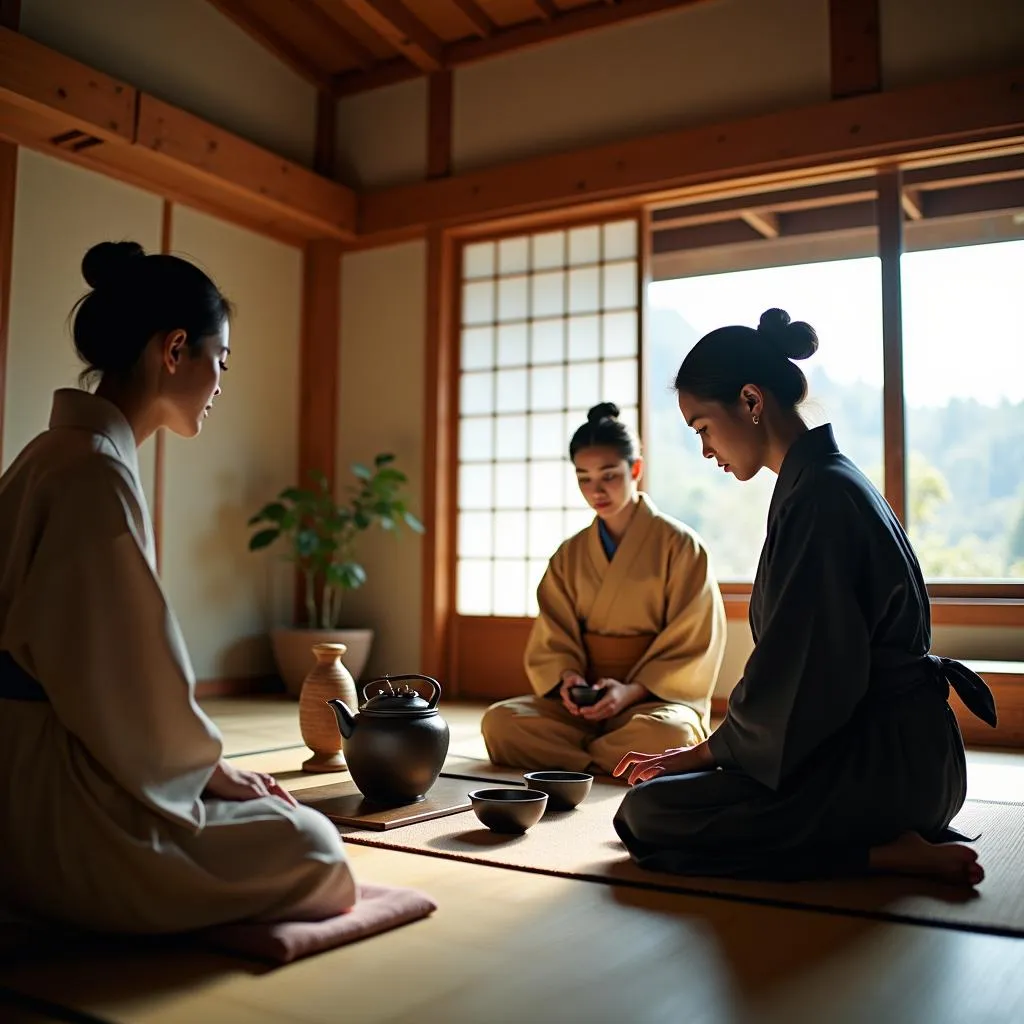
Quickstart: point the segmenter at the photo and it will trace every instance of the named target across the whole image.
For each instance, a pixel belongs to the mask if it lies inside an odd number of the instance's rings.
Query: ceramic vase
[[[326,772],[346,770],[347,766],[342,751],[342,739],[335,716],[327,701],[338,697],[354,710],[358,705],[358,697],[353,679],[341,660],[347,649],[345,644],[319,643],[311,646],[316,662],[305,678],[301,690],[299,704],[300,731],[305,744],[312,752],[312,756],[302,764],[303,770],[309,772]]]

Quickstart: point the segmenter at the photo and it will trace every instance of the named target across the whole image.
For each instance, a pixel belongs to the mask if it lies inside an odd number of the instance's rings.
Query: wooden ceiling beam
[[[317,32],[329,41],[331,46],[339,52],[343,57],[353,61],[363,70],[369,70],[376,65],[377,60],[373,52],[335,20],[331,15],[314,0],[286,0],[296,11],[315,26]]]
[[[482,38],[486,38],[498,31],[498,26],[475,0],[451,0],[471,25],[475,33]]]
[[[552,0],[532,0],[533,5],[543,19],[550,22],[557,18],[563,13],[555,4]]]
[[[780,181],[828,164],[834,173],[849,171],[851,175],[893,159],[912,160],[942,151],[950,155],[1000,139],[1001,144],[1024,143],[1024,66],[965,79],[936,83],[792,109],[721,124],[699,126],[526,160],[429,182],[398,186],[365,194],[361,200],[361,234],[371,234],[424,229],[429,225],[457,225],[642,196],[649,200],[683,189],[710,189],[723,181],[745,179],[753,185]]]
[[[999,180],[1011,180],[1024,177],[1024,152],[994,158],[960,161],[934,166],[907,169],[903,174],[904,186],[914,186],[922,191],[979,183],[987,183]]]
[[[238,0],[209,0],[212,6],[246,33],[259,44],[279,59],[304,79],[322,90],[329,90],[333,87],[331,76],[315,67],[306,55],[267,23],[252,12],[248,5]]]
[[[398,0],[342,0],[345,6],[383,39],[395,47],[421,72],[431,73],[442,69],[444,65],[442,41]]]
[[[557,19],[529,21],[506,29],[495,28],[486,35],[478,30],[479,38],[465,39],[441,46],[440,59],[444,67],[451,69],[472,64],[498,55],[531,47],[619,24],[638,20],[674,9],[709,1],[705,0],[621,0],[608,6],[597,3],[559,12]],[[335,94],[341,97],[390,85],[421,76],[424,70],[403,60],[383,62],[366,72],[347,72],[335,78]],[[455,0],[465,15],[472,0]],[[348,3],[358,0],[341,0]]]

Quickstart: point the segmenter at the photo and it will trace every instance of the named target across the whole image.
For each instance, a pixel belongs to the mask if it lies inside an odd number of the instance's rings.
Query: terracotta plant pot
[[[316,658],[312,651],[314,644],[343,644],[347,648],[344,663],[353,680],[358,681],[363,673],[374,640],[374,632],[368,629],[350,630],[322,630],[278,628],[271,631],[271,642],[276,665],[289,695],[299,697],[304,679],[316,663]]]
[[[300,729],[303,740],[313,755],[302,764],[303,770],[309,772],[325,772],[346,770],[347,766],[342,751],[342,740],[337,721],[328,700],[335,699],[356,704],[358,699],[354,681],[340,659],[347,652],[344,644],[317,643],[311,649],[316,662],[303,681],[299,704]]]

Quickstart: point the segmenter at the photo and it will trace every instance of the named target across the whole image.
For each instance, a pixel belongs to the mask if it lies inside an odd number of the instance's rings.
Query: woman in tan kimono
[[[296,803],[270,776],[237,768],[222,758],[221,736],[195,702],[193,673],[176,621],[156,575],[151,527],[138,472],[137,447],[162,426],[188,438],[198,434],[218,395],[228,353],[229,305],[206,275],[186,261],[167,255],[144,255],[138,244],[101,242],[85,255],[82,274],[92,288],[75,311],[74,341],[90,375],[100,378],[95,393],[70,389],[56,392],[49,429],[29,444],[0,480],[0,776],[0,902],[15,919],[123,933],[170,933],[244,919],[319,919],[337,914],[353,905],[357,894],[340,838],[326,818]]]
[[[975,854],[949,826],[967,795],[965,753],[957,721],[948,701],[951,686],[974,715],[995,727],[996,711],[991,692],[980,678],[957,661],[932,655],[929,600],[921,569],[902,526],[880,493],[838,447],[828,424],[810,430],[796,409],[806,396],[807,381],[795,362],[814,354],[819,343],[813,328],[774,308],[763,313],[758,328],[728,325],[702,338],[684,360],[676,378],[680,412],[701,439],[704,456],[742,482],[766,468],[778,474],[768,514],[767,534],[749,602],[754,649],[730,698],[726,718],[707,740],[686,750],[636,746],[615,770],[633,784],[615,818],[615,828],[633,857],[646,868],[683,874],[795,879],[876,872],[920,875],[971,887],[984,878]]]
[[[525,670],[535,694],[500,702],[487,710],[481,726],[492,762],[532,769],[595,770],[609,775],[627,750],[692,746],[707,737],[710,699],[722,661],[725,641],[724,605],[703,544],[694,531],[659,512],[639,486],[643,463],[638,444],[611,402],[590,409],[587,422],[576,431],[568,447],[581,492],[596,514],[593,524],[563,543],[552,558],[537,591],[539,610],[525,651]],[[575,686],[597,687],[600,699],[588,706],[578,706],[570,693]]]

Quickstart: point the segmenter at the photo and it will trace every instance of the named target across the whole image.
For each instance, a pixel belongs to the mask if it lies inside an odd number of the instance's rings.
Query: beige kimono
[[[67,390],[56,393],[49,431],[34,439],[0,481],[0,648],[42,688],[41,700],[16,698],[0,696],[0,902],[9,914],[88,928],[149,934],[182,931],[236,919],[317,918],[340,912],[355,901],[355,887],[336,828],[309,808],[288,806],[278,797],[235,803],[203,797],[205,787],[222,753],[221,735],[195,702],[193,673],[182,638],[155,571],[151,527],[139,479],[134,435],[116,407],[86,392]]]
[[[611,771],[623,755],[631,750],[653,753],[702,741],[708,734],[710,701],[724,654],[726,623],[723,602],[701,539],[686,526],[660,513],[647,495],[641,494],[634,516],[610,561],[604,550],[596,519],[590,526],[562,544],[552,558],[538,589],[539,610],[525,651],[525,669],[536,696],[513,698],[490,707],[483,720],[484,738],[493,762],[527,768]],[[592,724],[565,711],[557,692],[565,670],[577,671],[592,683],[603,677],[644,686],[651,696],[608,721]]]

